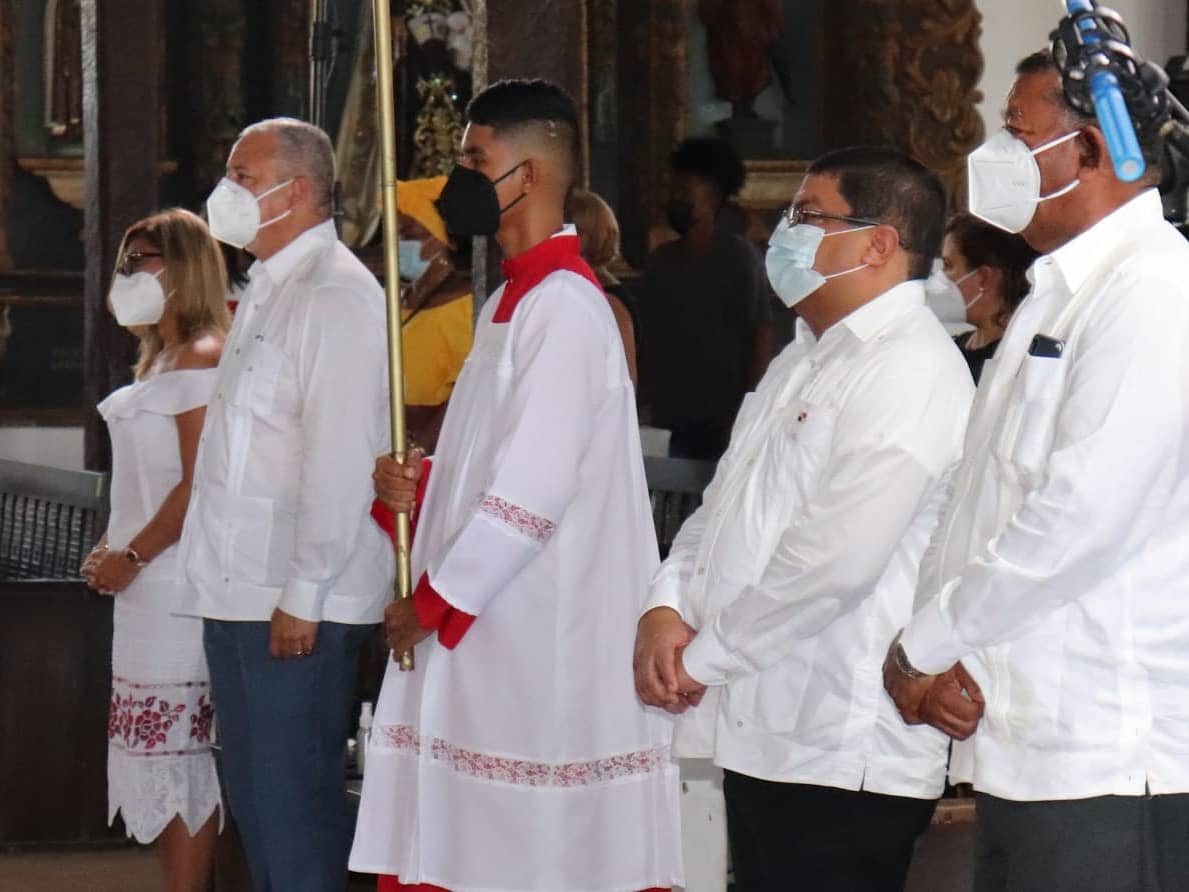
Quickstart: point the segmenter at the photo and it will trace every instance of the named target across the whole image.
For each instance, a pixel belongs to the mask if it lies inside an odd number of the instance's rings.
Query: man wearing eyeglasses
[[[767,274],[778,296],[798,312],[796,339],[778,356],[738,414],[728,447],[700,508],[685,524],[653,582],[649,609],[639,622],[635,662],[637,690],[643,700],[679,714],[674,751],[682,757],[711,757],[724,771],[728,834],[740,892],[781,889],[886,890],[903,888],[916,836],[926,827],[944,783],[948,737],[935,727],[904,725],[880,685],[886,639],[911,615],[918,566],[938,517],[946,476],[958,460],[973,390],[963,360],[925,302],[923,283],[941,241],[946,197],[935,175],[896,149],[850,148],[817,159],[773,234],[766,257]],[[959,736],[974,728],[981,707],[979,691],[956,668],[948,686],[938,687]]]

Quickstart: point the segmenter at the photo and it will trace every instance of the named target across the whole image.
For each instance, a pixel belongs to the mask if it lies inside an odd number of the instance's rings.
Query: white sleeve
[[[1099,301],[1073,356],[1057,361],[1071,361],[1064,396],[1056,410],[1055,435],[1041,485],[1029,493],[1003,529],[913,617],[901,639],[912,665],[930,674],[944,671],[970,652],[1016,638],[1052,612],[1082,596],[1136,551],[1150,531],[1137,527],[1147,507],[1166,497],[1184,460],[1186,408],[1189,403],[1189,309],[1181,288],[1149,284],[1120,288],[1116,299]]]
[[[429,579],[434,590],[451,606],[475,616],[546,546],[560,524],[580,485],[580,471],[598,414],[609,396],[608,337],[614,332],[609,309],[602,319],[589,296],[578,290],[590,286],[569,281],[567,276],[554,274],[524,299],[512,318],[512,390],[494,442],[488,487],[468,521],[429,565]]]
[[[301,403],[302,451],[296,511],[295,545],[278,606],[282,611],[306,620],[320,621],[326,596],[354,553],[364,524],[370,524],[369,510],[373,499],[371,473],[376,455],[390,450],[387,420],[387,357],[382,312],[369,303],[374,296],[347,288],[323,286],[313,300],[301,334],[297,367]],[[360,593],[360,597],[371,597],[374,592]]]
[[[759,582],[746,588],[699,632],[684,654],[685,668],[693,678],[707,685],[723,684],[737,677],[759,672],[779,662],[799,640],[813,636],[872,595],[908,528],[937,494],[938,482],[960,451],[970,393],[968,383],[947,381],[919,361],[898,362],[892,357],[879,368],[870,369],[841,410],[834,431],[833,444],[817,488],[781,538]]]

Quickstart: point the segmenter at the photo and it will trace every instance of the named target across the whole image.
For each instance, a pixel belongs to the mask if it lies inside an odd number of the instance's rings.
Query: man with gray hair
[[[224,177],[206,205],[213,235],[256,256],[219,369],[194,472],[194,491],[180,546],[188,592],[179,612],[204,617],[204,640],[217,710],[227,797],[240,831],[256,892],[331,892],[345,889],[351,828],[343,797],[343,756],[359,649],[383,614],[395,569],[391,546],[369,516],[372,497],[370,475],[375,455],[388,451],[384,297],[375,277],[338,241],[330,215],[335,158],[327,134],[309,124],[281,117],[247,127],[232,149]]]

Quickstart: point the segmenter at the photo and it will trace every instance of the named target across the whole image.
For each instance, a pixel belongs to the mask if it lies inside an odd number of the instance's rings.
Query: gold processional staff
[[[407,455],[401,318],[397,212],[397,154],[395,128],[393,62],[389,0],[373,0],[374,41],[376,64],[378,113],[381,150],[381,181],[388,343],[391,437],[394,459],[403,464]],[[410,598],[412,593],[410,535],[410,517],[406,512],[396,515],[396,550],[397,570],[394,593],[400,598]],[[413,651],[399,655],[400,669],[407,671],[414,669]]]

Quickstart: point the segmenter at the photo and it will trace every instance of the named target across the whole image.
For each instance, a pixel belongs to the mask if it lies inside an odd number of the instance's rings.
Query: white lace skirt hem
[[[109,826],[113,823],[117,812],[121,814],[129,836],[144,844],[153,842],[176,816],[181,818],[191,836],[195,835],[218,809],[220,833],[223,827],[223,811],[213,755],[208,751],[176,755],[154,756],[131,755],[112,745],[109,749],[108,769],[109,783]]]

